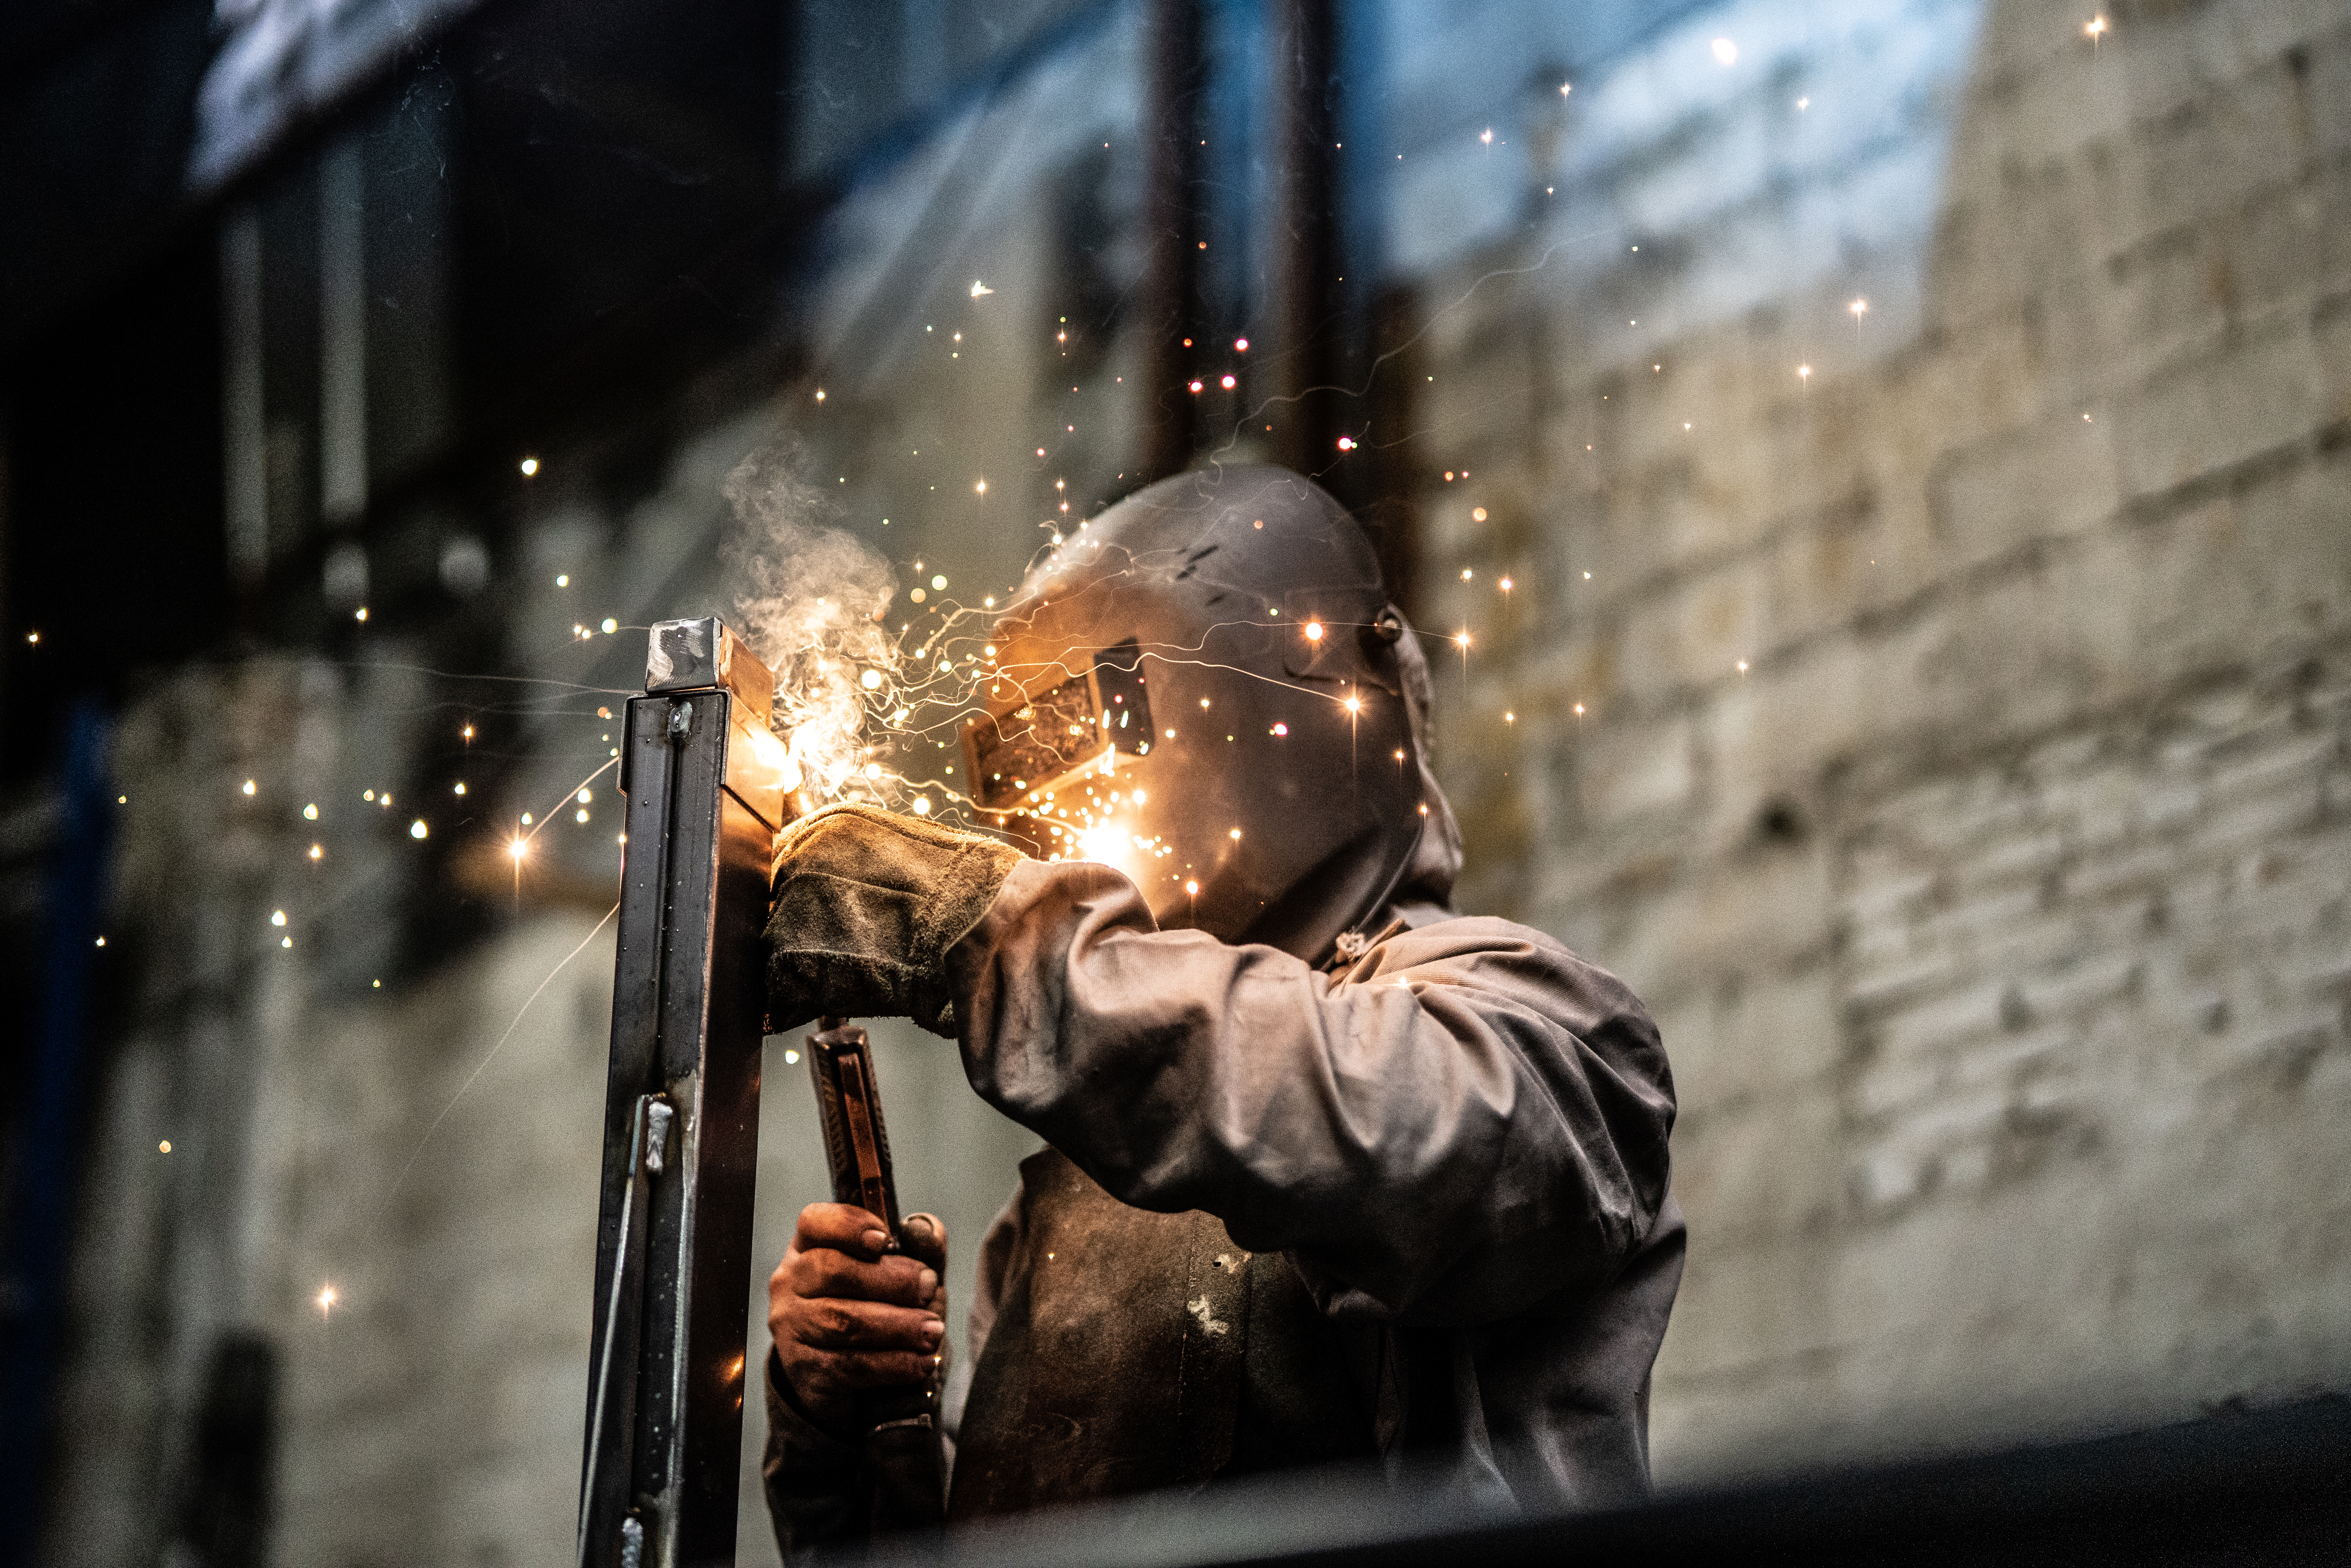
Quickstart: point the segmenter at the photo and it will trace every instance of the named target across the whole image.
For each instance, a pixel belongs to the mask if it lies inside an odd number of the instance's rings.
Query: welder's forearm
[[[1029,865],[1019,868],[955,959],[967,1071],[980,1093],[1067,1152],[1121,1199],[1155,1209],[1202,1208],[1221,1216],[1245,1247],[1291,1251],[1319,1284],[1362,1293],[1361,1306],[1420,1321],[1480,1319],[1515,1311],[1585,1276],[1608,1272],[1645,1235],[1663,1190],[1664,1128],[1652,1097],[1619,1093],[1620,1074],[1573,1034],[1454,975],[1334,988],[1303,964],[1263,947],[1233,947],[1188,933],[1155,933],[1132,884],[1095,867]]]

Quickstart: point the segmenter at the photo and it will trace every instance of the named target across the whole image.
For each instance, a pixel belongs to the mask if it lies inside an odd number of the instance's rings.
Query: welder
[[[1619,1503],[1646,1491],[1649,1375],[1680,1278],[1686,1233],[1669,1190],[1670,1072],[1656,1028],[1628,988],[1539,930],[1449,907],[1461,854],[1458,824],[1427,765],[1430,675],[1360,527],[1327,493],[1284,469],[1210,468],[1155,484],[1090,520],[1037,565],[1002,617],[964,753],[977,831],[854,806],[816,812],[779,840],[767,962],[773,1028],[820,1017],[902,1016],[955,1041],[972,1088],[1044,1140],[981,1246],[968,1362],[952,1380],[941,1419],[955,1439],[945,1516],[962,1521],[1343,1460],[1379,1464],[1469,1503],[1531,1512]],[[943,1341],[945,1230],[925,1216],[906,1220],[898,1249],[862,1209],[810,1205],[770,1283],[768,1502],[786,1556],[910,1521],[877,1424],[935,1371]]]

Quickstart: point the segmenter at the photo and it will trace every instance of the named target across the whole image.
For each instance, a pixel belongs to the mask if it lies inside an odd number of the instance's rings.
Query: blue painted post
[[[11,1495],[6,1515],[16,1523],[0,1531],[0,1564],[10,1568],[30,1558],[44,1489],[57,1330],[67,1281],[91,970],[104,899],[110,823],[108,799],[109,716],[95,698],[83,697],[68,709],[59,787],[61,813],[47,885],[48,926],[34,1035],[5,1279],[16,1310],[5,1355],[5,1403],[0,1403],[0,1476]]]

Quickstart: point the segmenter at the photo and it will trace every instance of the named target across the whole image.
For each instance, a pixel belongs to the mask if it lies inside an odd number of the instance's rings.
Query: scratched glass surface
[[[1087,519],[1161,472],[1271,460],[1309,472],[1363,516],[1437,678],[1432,752],[1466,839],[1460,906],[1534,925],[1626,978],[1660,1018],[1683,1099],[1676,1179],[1698,1248],[1654,1387],[1653,1456],[1664,1483],[2011,1440],[2339,1381],[2349,1291],[2278,1230],[2341,1221],[2333,1197],[2266,1226],[2257,1166],[2348,1192],[2340,1138],[2344,657],[2342,226],[2341,26],[2289,5],[1995,7],[1978,0],[1399,0],[1332,8],[1216,0],[830,0],[672,17],[643,7],[219,0],[183,179],[216,268],[220,511],[240,639],[153,674],[115,717],[110,1013],[79,1190],[59,1510],[149,1544],[184,1539],[209,1485],[195,1436],[223,1409],[264,1411],[268,1550],[280,1561],[564,1561],[577,1499],[618,876],[631,854],[618,769],[653,622],[721,614],[777,674],[777,752],[812,803],[849,800],[982,829],[961,737],[977,716],[994,812],[1071,760],[1130,745],[1109,685],[1005,671],[995,621],[1033,566],[1082,557]],[[904,1206],[946,1217],[956,1354],[981,1237],[1035,1137],[974,1100],[946,1041],[871,1019]],[[765,1277],[825,1176],[797,1039],[766,1042],[738,1561],[774,1561],[757,1484]],[[1118,822],[1108,793],[1050,832],[1070,852]],[[1235,766],[1284,767],[1274,732]]]

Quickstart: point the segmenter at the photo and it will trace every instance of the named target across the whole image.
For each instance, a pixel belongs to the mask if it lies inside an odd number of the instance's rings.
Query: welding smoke
[[[735,515],[720,552],[732,599],[731,622],[776,674],[775,728],[786,738],[804,780],[820,799],[835,798],[859,773],[872,703],[860,678],[870,669],[893,675],[896,652],[881,620],[896,592],[895,573],[884,557],[836,525],[838,504],[807,478],[810,462],[797,441],[788,434],[775,437],[747,456],[728,475],[722,490]]]

